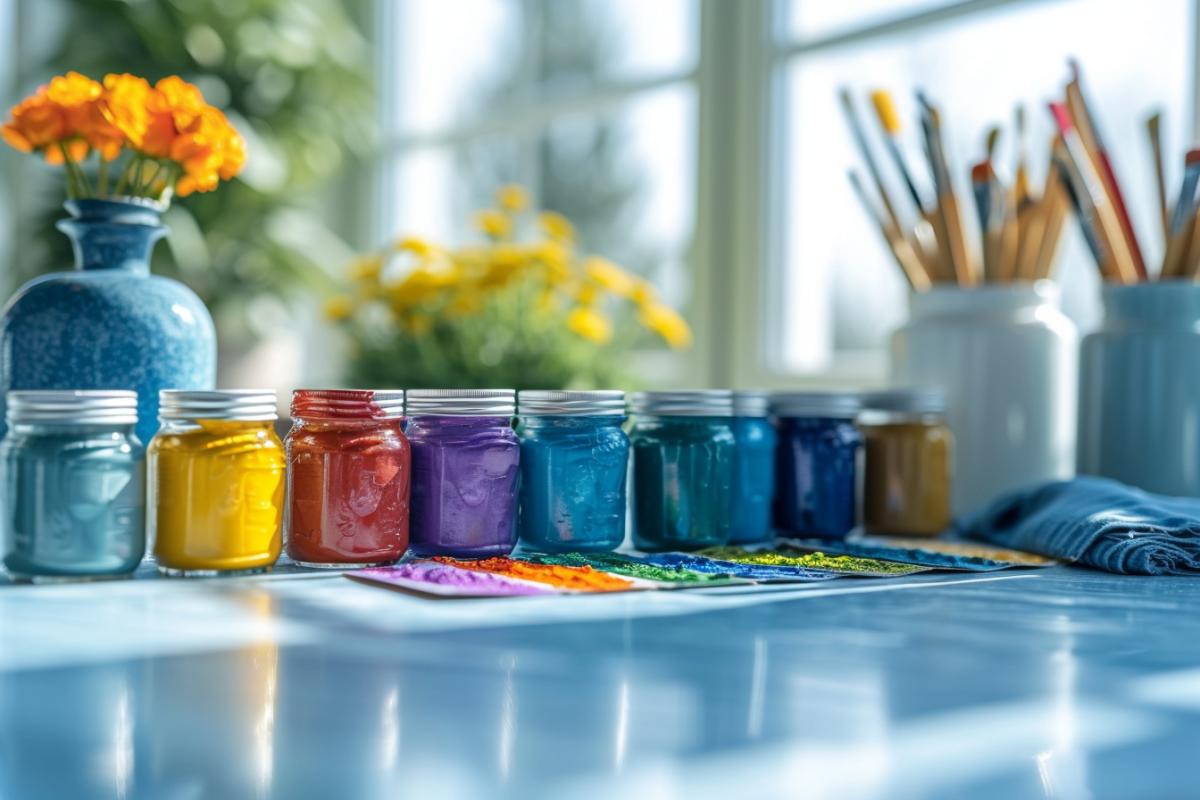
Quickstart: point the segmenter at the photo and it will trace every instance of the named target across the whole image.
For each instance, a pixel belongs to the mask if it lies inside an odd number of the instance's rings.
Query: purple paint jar
[[[515,392],[511,390],[411,390],[406,394],[409,422],[406,432],[412,452],[410,551],[419,556],[444,555],[473,558],[510,554],[517,542],[516,513],[518,496],[520,445],[511,424],[515,409]]]

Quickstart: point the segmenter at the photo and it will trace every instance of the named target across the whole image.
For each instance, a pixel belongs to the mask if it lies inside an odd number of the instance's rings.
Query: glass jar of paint
[[[951,523],[951,483],[953,452],[953,436],[946,422],[944,396],[933,390],[894,390],[869,394],[864,401],[864,410],[857,419],[863,437],[865,452],[863,503],[863,525],[867,533],[932,536],[942,533]]]
[[[761,543],[772,539],[772,504],[775,487],[775,452],[777,445],[777,434],[769,419],[769,396],[764,391],[735,391],[733,399],[734,409],[733,428],[737,447],[735,451],[733,529],[730,542],[737,544]]]
[[[770,405],[779,422],[776,468],[776,524],[782,531],[799,536],[842,540],[857,526],[859,517],[862,438],[853,420],[862,408],[861,397],[853,393],[794,392],[774,394]]]
[[[2,528],[3,566],[16,579],[39,581],[94,579],[124,576],[134,572],[145,552],[144,449],[136,437],[137,393],[130,391],[12,391],[7,394],[7,433],[0,445],[0,462],[3,466]]]
[[[286,552],[292,560],[304,566],[335,568],[388,565],[400,559],[408,548],[411,465],[410,445],[403,431],[404,400],[403,391],[345,390],[296,390],[291,403],[293,426],[285,439],[288,467],[288,503],[285,524]]]
[[[525,547],[544,552],[611,551],[622,545],[625,534],[629,439],[621,427],[625,420],[625,399],[622,391],[521,391],[518,398],[521,481],[519,516],[520,541]]]
[[[158,567],[165,574],[192,576],[261,572],[271,567],[280,556],[285,484],[285,447],[273,428],[277,417],[275,392],[267,390],[204,391],[165,390],[160,393],[160,430],[149,445],[147,466],[149,485],[149,530]]]
[[[449,555],[468,559],[509,554],[516,545],[520,446],[511,422],[515,412],[515,390],[410,390],[407,394],[408,426],[406,431],[412,450],[412,484],[410,550],[418,556]]]
[[[630,408],[636,419],[630,436],[632,453],[633,541],[638,550],[691,550],[728,543],[733,530],[733,493],[736,453],[732,393],[727,390],[636,393],[631,397]]]

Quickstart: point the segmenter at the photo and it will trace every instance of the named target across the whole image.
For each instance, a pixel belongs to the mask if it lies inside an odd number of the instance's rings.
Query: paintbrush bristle
[[[985,150],[988,161],[993,159],[1001,133],[1001,128],[995,125],[990,127],[985,135]]]
[[[888,135],[898,135],[901,128],[900,119],[890,94],[887,90],[876,90],[871,93],[870,98],[881,125]]]
[[[1188,150],[1185,156],[1185,166],[1191,167],[1200,162],[1200,148],[1194,148]]]

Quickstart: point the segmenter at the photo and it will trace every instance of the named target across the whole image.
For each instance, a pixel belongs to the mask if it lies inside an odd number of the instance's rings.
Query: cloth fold
[[[1113,573],[1151,575],[1190,575],[1200,573],[1200,499],[1159,496],[1107,479],[1087,476],[1049,483],[1005,494],[982,510],[959,521],[956,530],[961,537],[1078,562]]]

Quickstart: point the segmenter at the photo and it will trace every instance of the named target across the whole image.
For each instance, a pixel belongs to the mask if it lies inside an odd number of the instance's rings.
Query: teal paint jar
[[[624,541],[626,524],[626,485],[630,444],[622,426],[625,420],[624,393],[620,391],[522,391],[518,397],[521,482],[519,510],[520,543],[526,548],[546,552],[597,552],[615,550]]]
[[[653,392],[633,394],[630,405],[636,421],[631,434],[633,473],[631,490],[633,497],[633,542],[641,550],[692,550],[729,543],[733,530],[733,491],[737,443],[734,432],[732,391],[724,390]]]
[[[745,544],[766,542],[773,538],[772,509],[775,485],[776,431],[769,419],[769,398],[767,392],[751,391],[735,391],[733,400],[734,408],[733,429],[736,443],[733,494],[733,527],[730,543]]]
[[[124,576],[135,571],[145,552],[144,449],[136,435],[138,394],[131,391],[54,391],[12,391],[7,394],[7,433],[0,445],[0,462],[3,466],[2,558],[5,571],[19,580],[91,579]]]

